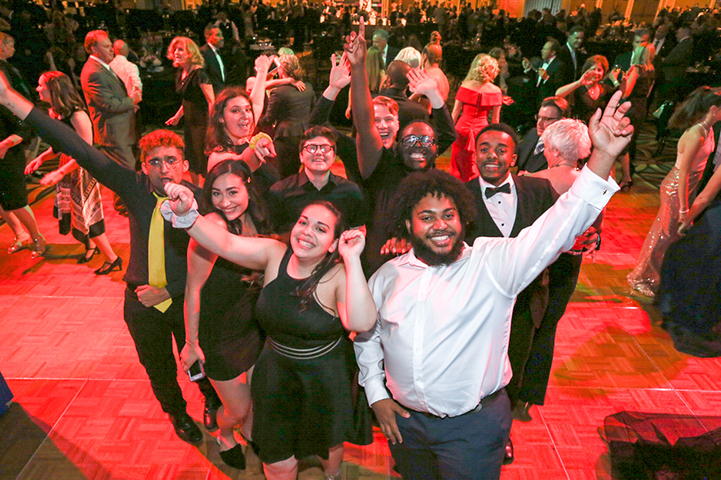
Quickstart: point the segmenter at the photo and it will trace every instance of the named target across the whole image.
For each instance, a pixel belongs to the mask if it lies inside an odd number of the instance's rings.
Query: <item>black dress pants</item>
[[[138,299],[133,290],[128,287],[125,291],[124,318],[134,342],[139,359],[147,373],[154,393],[166,413],[176,415],[186,412],[186,403],[177,380],[176,360],[172,348],[173,337],[180,352],[185,343],[183,308],[183,297],[176,297],[167,311],[163,313],[152,307],[145,307]],[[196,383],[205,397],[219,403],[217,395],[209,381],[205,378]]]

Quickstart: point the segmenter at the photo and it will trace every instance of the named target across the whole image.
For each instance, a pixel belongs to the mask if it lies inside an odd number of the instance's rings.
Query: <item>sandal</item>
[[[95,247],[91,249],[87,249],[84,254],[85,255],[80,256],[77,261],[78,264],[84,264],[90,262],[94,257],[96,255],[100,253],[99,247]]]
[[[42,234],[38,234],[38,236],[32,238],[32,244],[30,248],[32,249],[32,257],[37,258],[43,256],[46,252],[48,248],[46,240]]]
[[[8,247],[8,254],[13,254],[25,249],[30,248],[31,244],[31,237],[27,236],[22,238],[16,237],[12,243]]]
[[[112,272],[117,271],[122,271],[122,258],[118,256],[113,262],[105,261],[101,267],[93,272],[97,275],[106,275]]]

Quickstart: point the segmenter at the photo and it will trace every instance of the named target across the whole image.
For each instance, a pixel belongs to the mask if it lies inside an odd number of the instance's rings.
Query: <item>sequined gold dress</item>
[[[679,171],[677,159],[677,163],[666,176],[660,185],[660,206],[654,222],[643,243],[636,266],[627,277],[629,285],[638,292],[647,296],[654,296],[660,283],[660,270],[667,247],[680,238],[678,234],[679,218],[678,214],[680,202],[678,197]],[[699,182],[704,170],[708,157],[714,150],[715,143],[713,135],[706,135],[706,140],[693,159],[690,167],[687,190],[689,198],[688,205],[691,205]]]

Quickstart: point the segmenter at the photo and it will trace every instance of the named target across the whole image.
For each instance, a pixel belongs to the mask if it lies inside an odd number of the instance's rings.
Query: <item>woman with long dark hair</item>
[[[94,272],[100,275],[122,270],[122,259],[114,251],[105,232],[104,216],[100,185],[87,171],[79,166],[73,158],[61,153],[58,168],[46,174],[41,180],[41,185],[58,185],[55,200],[55,211],[62,234],[72,233],[73,237],[86,247],[85,254],[79,258],[78,263],[88,263],[97,253],[102,252],[105,257],[105,263]],[[49,115],[73,127],[87,143],[92,144],[93,138],[92,124],[83,102],[71,80],[66,74],[58,71],[49,71],[39,77],[37,90],[40,100],[50,104]],[[58,157],[57,153],[50,147],[27,165],[25,174],[32,173],[48,160]]]
[[[344,442],[353,438],[352,378],[355,365],[348,331],[367,331],[375,324],[377,312],[362,270],[360,257],[365,241],[363,233],[358,230],[344,231],[340,212],[328,202],[313,202],[303,210],[290,235],[290,247],[273,239],[236,236],[192,210],[193,197],[191,190],[176,184],[167,184],[166,189],[174,215],[168,215],[176,226],[186,228],[190,236],[213,253],[245,267],[264,272],[264,284],[256,310],[259,322],[269,338],[256,364],[251,390],[254,410],[253,439],[258,446],[266,477],[272,479],[296,479],[299,458],[309,455],[320,455],[327,478],[339,479]]]
[[[210,107],[214,101],[214,93],[210,79],[204,68],[204,59],[197,45],[190,38],[180,36],[174,38],[168,47],[167,56],[178,70],[175,86],[175,90],[182,98],[182,103],[178,110],[171,118],[166,121],[166,125],[176,126],[182,117],[184,120],[185,159],[189,161],[191,176],[194,183],[198,184],[198,177],[205,174],[207,169],[207,160],[204,154],[204,144]]]
[[[686,222],[689,212],[689,205],[693,202],[695,191],[703,172],[709,155],[714,151],[715,143],[712,126],[721,119],[721,89],[704,86],[696,89],[677,109],[669,121],[670,127],[685,130],[678,142],[676,163],[664,179],[660,187],[660,207],[655,220],[643,244],[636,267],[626,278],[634,290],[643,295],[653,297],[658,289],[662,261],[668,246],[679,238],[677,230],[679,225]]]
[[[245,459],[241,445],[234,438],[234,427],[240,424],[243,437],[251,439],[252,413],[249,387],[251,371],[263,346],[263,338],[253,312],[260,288],[259,275],[213,254],[191,239],[188,248],[188,271],[185,293],[185,321],[186,343],[180,354],[183,367],[187,371],[197,360],[204,364],[205,372],[223,403],[216,413],[219,432],[217,440],[221,457],[226,464],[239,469],[245,468]],[[252,181],[249,168],[244,162],[227,160],[216,165],[207,175],[203,191],[205,218],[235,235],[250,237],[270,233],[268,210],[260,193]]]

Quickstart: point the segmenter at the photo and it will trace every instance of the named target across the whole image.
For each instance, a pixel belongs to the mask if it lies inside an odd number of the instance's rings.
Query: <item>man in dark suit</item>
[[[585,37],[585,32],[583,26],[575,26],[569,31],[565,45],[563,45],[558,53],[558,57],[567,67],[564,74],[563,84],[568,84],[578,79],[583,72],[581,70],[587,56],[585,50],[582,48]]]
[[[216,97],[224,87],[226,78],[225,65],[221,55],[221,51],[224,45],[224,39],[223,34],[220,28],[212,25],[205,26],[204,35],[207,43],[200,48],[201,53],[205,61],[205,69],[209,76]]]
[[[669,52],[667,56],[660,61],[663,82],[658,89],[658,99],[659,103],[665,100],[679,100],[687,93],[688,89],[684,88],[687,80],[686,75],[686,70],[691,62],[693,51],[693,39],[691,35],[690,27],[686,25],[681,25],[676,32],[676,38],[678,42],[674,48]]]
[[[388,32],[381,29],[379,29],[374,31],[372,38],[373,45],[380,50],[384,62],[384,66],[387,68],[399,52],[398,48],[390,46],[388,42],[389,36]]]
[[[136,161],[131,147],[136,143],[135,123],[135,114],[137,107],[133,99],[129,97],[122,81],[108,65],[114,57],[113,47],[107,32],[100,30],[93,30],[86,35],[84,46],[89,56],[81,72],[81,85],[93,125],[94,137],[94,144],[115,161],[134,170]]]
[[[545,128],[568,115],[568,103],[564,98],[555,96],[544,99],[536,116],[536,126],[528,131],[521,141],[518,147],[518,162],[517,162],[519,173],[523,171],[533,173],[548,168],[547,162],[544,153],[544,145],[541,140],[541,136]]]
[[[631,59],[634,49],[643,45],[649,44],[650,40],[650,32],[646,29],[640,29],[635,31],[631,50],[618,55],[614,61],[612,68],[618,68],[622,71],[625,72],[629,70],[631,65]]]
[[[539,106],[543,99],[555,95],[557,89],[563,85],[567,67],[558,57],[561,47],[558,41],[554,39],[549,39],[544,45],[541,51],[541,58],[543,63],[537,68],[527,59],[523,58],[523,62],[524,73],[529,76],[537,92],[537,103]]]
[[[177,380],[176,362],[172,347],[173,339],[179,352],[186,344],[183,309],[183,298],[187,272],[186,254],[189,237],[183,230],[175,229],[160,216],[159,205],[165,196],[164,185],[170,181],[184,184],[200,196],[199,188],[182,180],[189,166],[183,155],[183,138],[167,130],[157,130],[146,135],[140,141],[141,172],[116,163],[102,152],[88,144],[71,128],[61,122],[50,118],[13,90],[7,88],[8,108],[17,116],[33,127],[56,151],[68,154],[100,182],[117,193],[127,205],[130,219],[130,262],[124,278],[127,285],[124,295],[124,319],[135,345],[139,359],[147,373],[154,393],[164,411],[168,414],[176,433],[182,440],[192,443],[199,443],[203,437],[200,431],[186,411],[186,403]],[[206,399],[204,422],[208,429],[217,428],[215,413],[221,402],[207,379],[200,379],[198,385]],[[187,342],[197,342],[196,338]]]
[[[472,192],[476,200],[477,216],[469,230],[467,238],[471,241],[480,236],[503,237],[516,237],[522,229],[530,225],[556,202],[557,195],[547,180],[524,176],[517,176],[510,173],[517,160],[516,147],[518,140],[513,128],[504,124],[492,124],[482,130],[476,141],[476,162],[481,176],[466,183],[467,188]],[[529,355],[534,332],[540,324],[548,301],[548,287],[542,274],[518,296],[513,312],[508,354],[514,376],[506,388],[512,406],[517,402],[525,365]],[[510,440],[506,448],[506,463],[513,462],[513,449]]]

